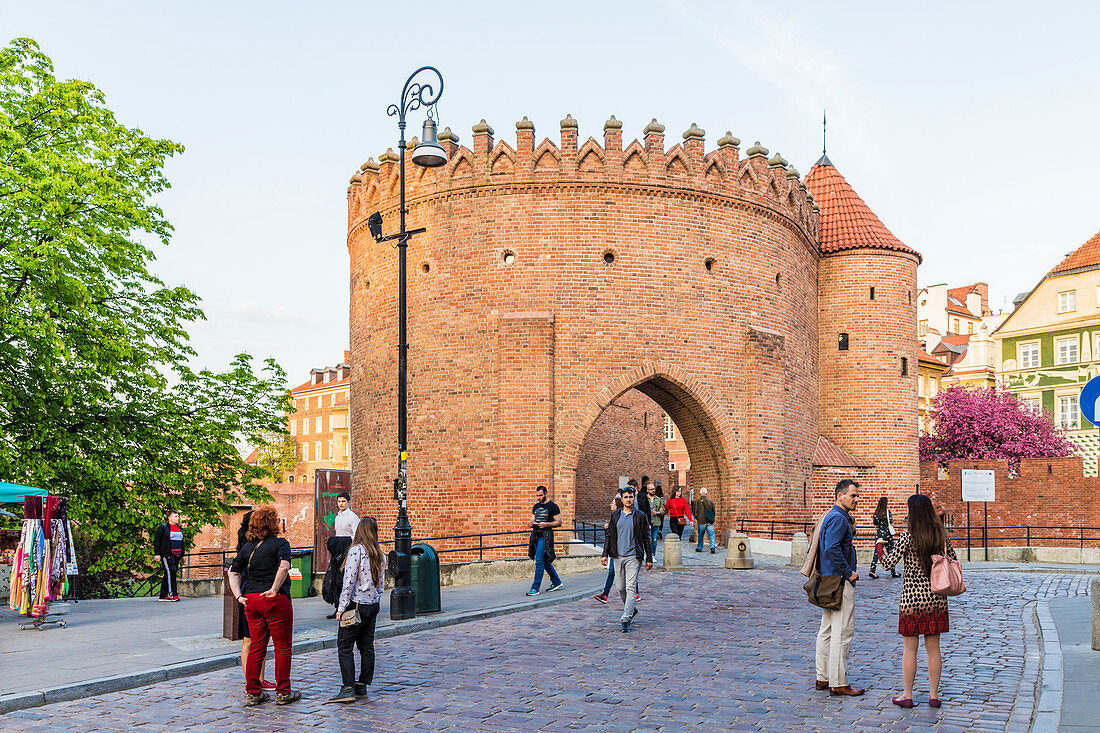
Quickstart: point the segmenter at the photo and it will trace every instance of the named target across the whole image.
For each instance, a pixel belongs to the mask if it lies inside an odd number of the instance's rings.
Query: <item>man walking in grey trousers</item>
[[[615,563],[615,581],[624,606],[621,622],[623,633],[629,632],[631,622],[638,613],[636,603],[638,591],[637,578],[643,558],[647,570],[652,570],[652,557],[649,522],[644,513],[634,507],[635,497],[634,487],[627,485],[622,491],[623,508],[615,511],[609,521],[601,563],[606,565],[609,559]]]

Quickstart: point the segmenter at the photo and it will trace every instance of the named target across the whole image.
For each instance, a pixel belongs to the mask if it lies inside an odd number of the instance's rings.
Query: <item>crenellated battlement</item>
[[[495,130],[483,119],[472,127],[472,147],[460,146],[458,137],[448,127],[439,134],[439,142],[447,152],[448,162],[439,168],[425,169],[406,162],[406,197],[410,204],[425,198],[520,185],[534,186],[585,184],[649,188],[687,196],[703,195],[739,200],[776,211],[816,241],[818,234],[818,209],[799,174],[778,152],[769,159],[769,151],[757,142],[741,156],[740,140],[728,132],[717,140],[717,149],[705,151],[705,131],[693,124],[682,136],[683,140],[665,149],[665,127],[654,118],[643,130],[642,138],[623,145],[622,122],[612,116],[605,123],[602,143],[593,137],[579,142],[577,121],[570,114],[560,121],[559,142],[545,138],[536,145],[535,126],[526,116],[516,124],[515,146],[494,138]],[[348,192],[349,232],[373,212],[396,208],[399,194],[399,155],[390,148],[377,159],[369,159],[351,179]],[[415,138],[408,143],[409,154],[418,142]]]

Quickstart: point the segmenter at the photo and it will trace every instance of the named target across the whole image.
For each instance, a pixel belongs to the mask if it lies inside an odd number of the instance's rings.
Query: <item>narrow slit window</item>
[[[840,333],[838,339],[838,351],[845,351],[849,350],[849,333]]]
[[[908,376],[908,357],[901,357],[901,376]]]
[[[875,287],[871,285],[870,290],[870,300],[875,300]]]

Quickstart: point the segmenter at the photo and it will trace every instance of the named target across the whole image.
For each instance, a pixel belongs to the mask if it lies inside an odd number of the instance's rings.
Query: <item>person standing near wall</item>
[[[887,496],[881,496],[872,518],[876,533],[875,548],[870,567],[869,578],[877,579],[876,569],[878,561],[893,550],[894,542],[894,528],[892,522],[892,515],[887,506]],[[891,566],[890,570],[892,579],[898,577],[895,568]]]
[[[692,509],[696,524],[697,532],[697,543],[696,552],[703,552],[704,535],[708,536],[711,555],[716,553],[716,546],[714,524],[716,513],[714,503],[709,499],[707,488],[701,487],[699,498],[693,502]]]
[[[546,486],[540,485],[536,490],[537,500],[532,509],[531,532],[529,539],[529,557],[535,561],[535,572],[531,588],[526,595],[531,596],[539,594],[544,572],[548,572],[552,583],[546,592],[558,591],[564,585],[553,567],[553,563],[556,557],[554,549],[554,535],[553,528],[561,526],[562,522],[558,505],[548,499]]]
[[[657,541],[663,538],[663,527],[665,512],[666,500],[661,486],[658,480],[655,490],[656,497],[650,500],[654,507],[654,517],[656,536]]]
[[[323,585],[328,585],[330,591],[327,595],[332,598],[331,602],[335,610],[325,618],[332,619],[336,618],[339,601],[339,595],[343,580],[342,569],[346,554],[350,547],[359,522],[359,517],[350,507],[350,494],[342,491],[337,497],[338,512],[334,518],[334,535],[327,540],[326,544],[330,557],[330,562]]]
[[[167,521],[158,526],[154,536],[154,559],[164,568],[164,575],[161,585],[159,600],[165,602],[178,602],[180,599],[178,595],[177,580],[178,568],[183,555],[183,542],[184,538],[180,522],[180,514],[173,510],[169,510],[166,517]]]
[[[651,548],[654,553],[656,552],[656,543],[660,536],[660,531],[662,522],[664,503],[664,498],[657,494],[655,485],[652,483],[648,483],[645,488],[650,507],[649,518],[650,516],[651,544]]]
[[[678,486],[672,489],[672,495],[667,501],[665,505],[665,510],[669,520],[670,529],[677,534],[677,537],[682,540],[682,535],[685,527],[693,521],[691,510],[686,499],[682,496],[682,488]]]

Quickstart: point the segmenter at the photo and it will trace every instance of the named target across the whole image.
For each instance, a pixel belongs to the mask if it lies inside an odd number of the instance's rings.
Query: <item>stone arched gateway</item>
[[[580,503],[575,479],[580,448],[591,427],[602,413],[622,394],[635,389],[651,399],[672,418],[679,428],[693,460],[693,472],[697,485],[707,487],[718,509],[721,526],[734,512],[734,508],[745,499],[736,476],[739,467],[737,457],[728,455],[726,446],[736,439],[735,432],[721,414],[713,409],[716,400],[705,392],[706,387],[676,367],[662,362],[650,362],[622,375],[593,395],[589,408],[566,435],[559,460],[562,472],[555,475],[555,485],[576,505]],[[597,486],[586,490],[600,493],[597,502],[602,507],[610,497],[609,488]]]
[[[838,316],[851,315],[852,348],[843,358],[858,403],[860,367],[874,369],[881,385],[896,379],[894,363],[875,359],[914,350],[915,307],[903,297],[915,275],[916,253],[884,252],[875,241],[847,254],[871,278],[883,253],[913,264],[881,292],[874,307],[901,325],[864,340],[862,287],[832,290],[828,310],[821,310],[819,216],[804,183],[787,161],[756,144],[742,158],[738,140],[728,133],[707,153],[702,131],[693,125],[680,144],[665,149],[663,125],[647,125],[643,140],[623,146],[620,122],[608,120],[602,144],[591,138],[579,145],[575,120],[562,120],[560,145],[547,139],[536,146],[532,123],[517,123],[516,147],[495,140],[489,124],[475,124],[472,148],[462,147],[448,129],[440,136],[449,162],[439,169],[409,171],[408,226],[428,229],[409,245],[409,512],[418,537],[515,530],[526,525],[536,484],[548,484],[568,523],[574,517],[576,454],[599,410],[618,394],[636,388],[657,400],[680,426],[693,453],[693,475],[718,493],[721,523],[745,516],[808,518],[815,450],[826,426],[837,439],[875,429],[830,409],[827,427],[821,412],[823,370],[836,373],[831,331]],[[390,151],[355,174],[348,191],[351,304],[353,489],[358,505],[392,527],[396,420],[396,255],[369,235],[366,218],[380,210],[389,233],[397,216],[397,156]],[[916,439],[900,443],[884,432],[881,451],[916,465]]]

